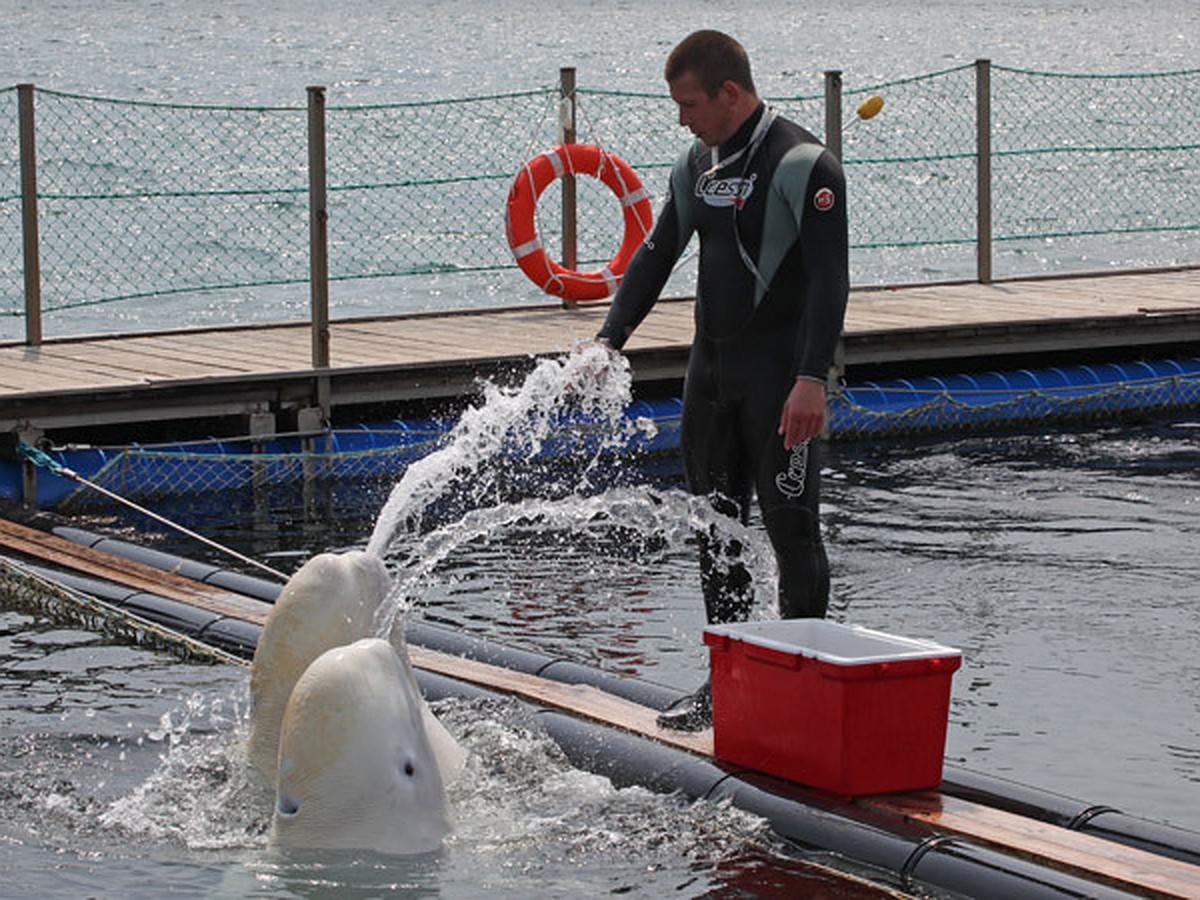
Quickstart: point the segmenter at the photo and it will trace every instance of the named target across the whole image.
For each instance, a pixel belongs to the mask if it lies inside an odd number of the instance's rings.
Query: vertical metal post
[[[31,460],[23,459],[21,464],[22,478],[22,504],[25,509],[37,509],[38,468]],[[44,432],[40,429],[24,423],[17,429],[16,436],[18,442],[34,447],[39,445],[44,436]]]
[[[39,346],[42,342],[41,298],[35,132],[34,103],[34,85],[21,83],[18,87],[18,113],[20,160],[20,178],[22,202],[22,218],[26,345]]]
[[[840,70],[826,70],[824,74],[825,136],[825,147],[841,162],[843,148],[842,141],[842,74]],[[828,397],[833,397],[840,389],[840,382],[845,364],[844,339],[839,337],[835,351],[835,358],[827,374],[826,391]],[[827,417],[821,437],[828,440],[830,423]]]
[[[979,283],[988,284],[992,282],[992,191],[991,161],[992,153],[990,60],[980,59],[975,62],[976,82],[976,125],[977,223],[977,279]]]
[[[312,368],[327,368],[330,362],[328,263],[328,218],[326,184],[325,87],[311,85],[308,89],[308,149],[310,216],[310,287],[312,343]]]
[[[569,270],[577,270],[578,262],[577,237],[577,184],[575,174],[566,171],[562,177],[562,265]],[[576,68],[563,66],[560,70],[560,111],[559,134],[561,143],[568,144],[576,142]],[[575,306],[575,302],[563,298],[563,306],[567,308]]]
[[[842,158],[842,74],[840,70],[828,70],[824,73],[825,125],[825,146],[840,162]]]

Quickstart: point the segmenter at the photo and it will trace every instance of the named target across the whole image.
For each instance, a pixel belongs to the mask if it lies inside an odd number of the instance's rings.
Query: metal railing
[[[0,319],[23,317],[25,343],[41,343],[44,315],[122,302],[124,309],[148,305],[158,326],[176,323],[174,310],[189,298],[201,298],[181,314],[190,324],[246,315],[235,299],[248,292],[284,289],[286,299],[256,305],[255,315],[312,319],[314,365],[326,364],[329,315],[340,310],[329,286],[403,277],[437,281],[439,295],[453,282],[458,300],[473,293],[525,302],[538,296],[516,268],[504,238],[503,205],[512,178],[530,156],[570,137],[614,151],[634,167],[657,204],[682,143],[667,96],[576,88],[573,70],[564,70],[556,88],[431,102],[354,106],[326,105],[324,88],[310,88],[308,107],[226,107],[137,102],[76,95],[22,85],[0,90],[0,110],[10,94],[15,117],[0,116]],[[847,87],[840,72],[827,72],[819,93],[769,99],[785,115],[811,127],[823,124],[826,144],[842,154],[849,182],[852,270],[855,284],[1014,277],[1069,271],[1195,264],[1200,254],[1200,115],[1194,102],[1200,70],[1122,75],[1068,75],[1008,68],[981,62],[881,84]],[[566,211],[538,228],[570,269],[609,259],[622,226],[608,190],[583,179],[547,191],[541,207]],[[885,112],[869,123],[846,122],[842,113],[873,92],[885,96]],[[307,310],[293,295],[307,284]]]

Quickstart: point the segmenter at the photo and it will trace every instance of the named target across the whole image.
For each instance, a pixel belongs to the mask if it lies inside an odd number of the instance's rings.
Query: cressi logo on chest
[[[731,207],[742,208],[753,192],[755,176],[721,178],[706,173],[697,180],[695,188],[695,196],[700,199],[707,205],[714,207]]]

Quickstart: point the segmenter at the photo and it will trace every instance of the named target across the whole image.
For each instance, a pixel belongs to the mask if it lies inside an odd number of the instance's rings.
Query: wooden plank
[[[945,795],[931,793],[872,798],[857,801],[860,805],[928,825],[939,831],[958,834],[1092,878],[1098,877],[1120,888],[1152,892],[1159,897],[1200,898],[1200,867],[1000,810]]]
[[[62,366],[69,363],[79,367],[93,367],[96,372],[131,381],[143,382],[207,376],[240,374],[243,370],[212,358],[212,354],[193,353],[189,354],[180,349],[170,356],[158,355],[143,352],[134,344],[123,347],[66,345],[62,348],[48,348],[44,359],[53,365]]]
[[[430,327],[422,323],[420,327],[399,327],[399,323],[385,323],[380,325],[363,323],[355,326],[334,327],[332,339],[334,346],[349,340],[357,344],[393,347],[426,347],[431,345],[456,349],[462,345],[463,339],[451,328],[442,329]]]
[[[458,358],[485,355],[494,355],[497,349],[494,343],[489,347],[480,335],[467,332],[457,333],[447,324],[437,327],[425,327],[410,330],[378,329],[373,332],[357,330],[348,333],[352,340],[349,346],[355,352],[369,351],[389,354],[389,361],[402,360]],[[334,331],[332,346],[335,353],[347,351],[347,332],[339,329]]]
[[[501,668],[493,665],[461,657],[451,656],[417,646],[409,646],[411,663],[419,668],[544,704],[707,757],[713,757],[712,730],[690,733],[660,728],[656,723],[657,711],[613,695],[588,685],[571,685]]]
[[[21,395],[30,394],[76,392],[89,389],[128,384],[127,378],[105,377],[88,370],[65,371],[60,368],[5,363],[0,369],[0,394]]]
[[[382,329],[376,338],[358,338],[364,346],[377,345],[379,349],[390,350],[392,361],[414,362],[439,360],[448,361],[496,357],[514,352],[515,347],[528,347],[531,342],[525,338],[515,344],[509,342],[517,340],[513,332],[506,334],[499,324],[489,333],[475,330],[454,331],[448,322],[440,327],[425,327],[403,334],[393,334]],[[335,331],[332,346],[335,353],[342,349],[339,335]]]
[[[205,360],[240,371],[270,371],[277,368],[288,369],[308,368],[311,361],[311,341],[300,341],[287,336],[287,331],[265,335],[225,335],[209,332],[173,339],[163,337],[149,338],[136,342],[137,351],[158,356]]]
[[[126,383],[131,379],[128,373],[105,373],[101,368],[91,364],[58,357],[49,346],[41,348],[31,348],[19,356],[5,356],[2,369],[7,376],[18,374],[35,379],[35,383],[62,382],[75,384],[103,386],[107,384]]]
[[[190,579],[146,565],[98,551],[48,533],[0,519],[0,546],[16,552],[134,589],[162,596],[219,614],[262,624],[265,620],[269,605],[235,593],[210,588]]]
[[[893,289],[857,289],[852,292],[845,333],[849,363],[929,360],[972,353],[1004,355],[1026,347],[1040,352],[1117,344],[1116,334],[1144,316],[1148,325],[1136,338],[1145,342],[1178,342],[1196,334],[1200,299],[1200,268],[1002,282],[904,286]],[[307,323],[285,323],[47,341],[41,348],[0,344],[0,398],[21,404],[0,409],[0,419],[10,428],[22,421],[50,429],[70,424],[132,421],[130,409],[153,409],[154,416],[193,416],[210,407],[181,399],[186,395],[213,399],[215,381],[225,408],[238,399],[237,389],[253,380],[265,399],[307,389],[297,379],[310,378],[311,335]],[[365,318],[333,323],[331,377],[355,377],[358,369],[373,368],[371,403],[420,398],[427,389],[439,397],[462,393],[474,384],[474,370],[568,351],[576,340],[593,336],[608,312],[607,303],[567,310],[551,305]],[[693,302],[665,299],[656,305],[626,347],[633,353],[671,353],[673,361],[653,368],[654,377],[682,377],[681,362],[693,337]],[[100,395],[86,419],[74,412],[80,396],[94,390]],[[1020,331],[1021,340],[1004,337],[1011,328]],[[344,403],[362,392],[342,393]],[[1180,313],[1176,332],[1172,311]]]

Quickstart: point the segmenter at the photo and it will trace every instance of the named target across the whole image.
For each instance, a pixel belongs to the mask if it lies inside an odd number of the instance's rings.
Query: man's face
[[[733,117],[733,107],[736,96],[729,81],[719,89],[715,97],[709,97],[700,85],[698,77],[692,72],[687,71],[669,83],[669,92],[679,111],[679,124],[687,128],[707,146],[712,147],[721,144],[733,135],[738,126]]]

